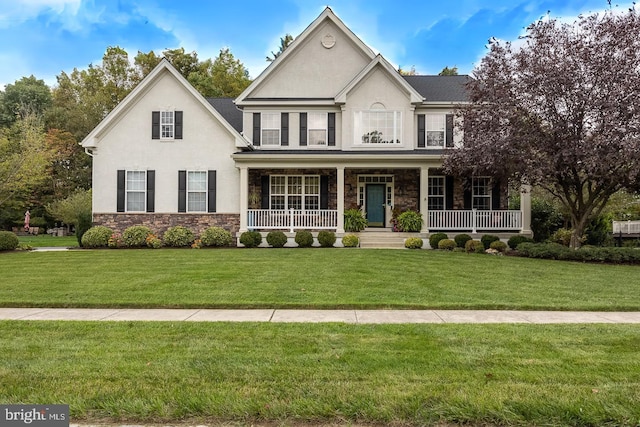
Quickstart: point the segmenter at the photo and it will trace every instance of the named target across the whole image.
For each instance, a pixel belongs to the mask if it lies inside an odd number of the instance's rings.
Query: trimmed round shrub
[[[470,240],[466,242],[465,247],[466,252],[471,253],[484,253],[485,249],[483,243],[479,240]]]
[[[145,226],[138,225],[129,227],[123,232],[122,237],[123,242],[125,246],[130,247],[143,247],[147,246],[147,237],[153,233],[149,227]]]
[[[399,215],[397,218],[398,225],[403,232],[418,232],[422,229],[423,221],[422,215],[418,212],[411,210],[407,210]]]
[[[411,237],[406,239],[404,244],[405,248],[410,249],[419,249],[423,247],[423,241],[421,238],[415,237]]]
[[[472,237],[467,234],[459,234],[454,237],[455,244],[456,242],[456,247],[463,248],[465,248],[465,245],[467,241],[472,240]]]
[[[308,248],[306,247],[311,247],[313,244],[313,236],[311,232],[305,230],[301,230],[297,232],[296,233],[295,238],[295,242],[297,243],[299,247]]]
[[[456,246],[456,244],[454,240],[448,239],[443,239],[438,242],[438,249],[445,250],[453,250]]]
[[[287,243],[288,239],[284,232],[280,231],[272,231],[267,234],[266,239],[267,243],[272,247],[277,248],[282,248]]]
[[[484,249],[489,249],[492,242],[500,240],[501,239],[497,236],[493,235],[487,235],[489,234],[481,236],[481,241],[484,246]]]
[[[334,232],[326,230],[322,230],[318,232],[317,240],[321,247],[333,247],[336,241],[336,237]]]
[[[357,247],[359,243],[359,237],[353,234],[347,234],[342,237],[341,241],[344,247]]]
[[[195,236],[193,232],[187,228],[182,226],[176,226],[168,228],[163,237],[163,242],[166,246],[175,247],[184,247],[189,246],[195,241]]]
[[[232,234],[228,231],[220,227],[210,227],[205,230],[200,238],[202,245],[210,247],[220,247],[231,246],[233,242],[233,238]]]
[[[90,228],[83,234],[82,239],[82,247],[91,248],[108,247],[109,241],[113,233],[111,229],[105,226],[95,226]]]
[[[14,250],[18,247],[19,243],[19,239],[14,233],[7,231],[0,231],[0,251]]]
[[[241,244],[248,248],[258,247],[262,242],[262,236],[260,232],[254,231],[248,231],[242,233],[239,240]]]
[[[533,243],[533,239],[530,238],[526,236],[520,235],[516,235],[509,238],[507,243],[509,247],[510,248],[514,250],[517,249],[518,245],[522,243]]]
[[[501,253],[506,251],[507,247],[507,244],[499,240],[498,240],[496,241],[495,241],[490,244],[490,249],[492,249],[496,250]]]
[[[434,233],[436,234],[432,234],[429,238],[429,243],[431,248],[433,249],[437,249],[439,241],[448,238],[447,234],[443,233]]]

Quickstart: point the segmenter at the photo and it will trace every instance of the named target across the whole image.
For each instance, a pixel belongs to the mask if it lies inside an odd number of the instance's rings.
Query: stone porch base
[[[93,213],[93,224],[107,226],[116,232],[121,233],[127,228],[134,225],[143,225],[148,227],[157,234],[161,235],[170,227],[180,225],[189,229],[199,236],[206,229],[213,226],[224,228],[234,234],[239,231],[240,218],[240,214],[220,213],[203,213],[199,214],[189,213]]]

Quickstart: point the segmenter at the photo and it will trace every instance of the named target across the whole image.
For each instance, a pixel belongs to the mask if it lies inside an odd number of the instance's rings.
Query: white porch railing
[[[622,233],[623,234],[640,234],[640,221],[613,221],[612,227],[612,231],[614,235]]]
[[[253,209],[248,211],[248,229],[252,230],[259,229],[287,229],[292,232],[297,229],[337,229],[338,210],[295,210],[293,209],[287,210]]]
[[[519,210],[474,210],[433,210],[428,212],[428,226],[429,230],[467,230],[475,233],[479,230],[522,230],[522,212]]]

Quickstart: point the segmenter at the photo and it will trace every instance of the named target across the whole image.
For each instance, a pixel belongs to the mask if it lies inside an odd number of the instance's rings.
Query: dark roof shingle
[[[470,81],[471,77],[467,75],[447,76],[419,75],[414,76],[402,76],[413,88],[425,98],[425,102],[465,102],[469,101],[468,93],[465,88],[466,83]]]
[[[243,128],[243,114],[241,110],[237,108],[237,107],[231,98],[205,98],[223,117],[233,128],[239,132],[242,132]]]

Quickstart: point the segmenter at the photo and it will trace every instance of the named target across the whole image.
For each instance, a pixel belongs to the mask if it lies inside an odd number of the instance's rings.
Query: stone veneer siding
[[[121,233],[127,228],[134,225],[142,225],[147,226],[155,233],[161,235],[170,227],[179,225],[188,228],[198,236],[206,229],[213,226],[224,228],[234,234],[239,231],[240,218],[240,214],[210,213],[204,213],[200,214],[190,213],[93,213],[93,225],[101,225],[109,227],[116,232]]]
[[[328,176],[329,187],[328,196],[328,209],[333,210],[337,210],[337,173],[335,169],[325,169],[312,168],[308,169],[255,169],[249,170],[249,209],[260,209],[261,199],[261,177],[264,176],[278,175],[301,176],[307,175]],[[255,198],[253,204],[251,198]]]

